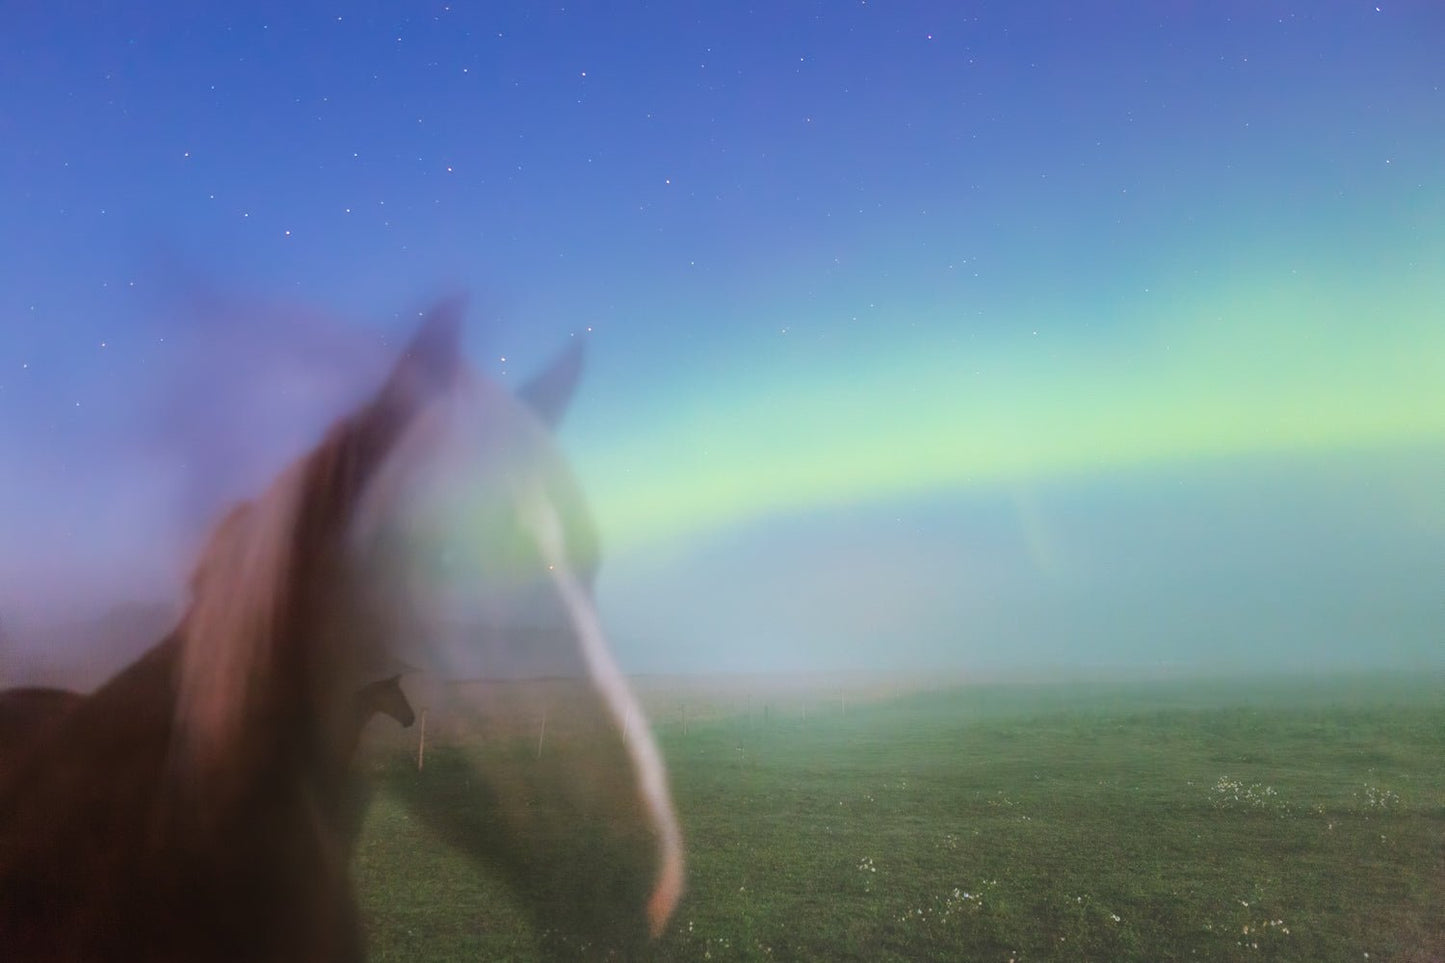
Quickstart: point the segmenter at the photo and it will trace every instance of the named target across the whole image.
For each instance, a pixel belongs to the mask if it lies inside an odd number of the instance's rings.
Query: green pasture
[[[854,702],[797,692],[748,700],[745,710],[687,723],[654,711],[687,841],[689,889],[669,930],[648,954],[657,960],[1173,960],[1428,961],[1445,959],[1445,681],[1436,676],[1118,684],[987,685]],[[377,791],[356,859],[373,960],[540,960],[553,958],[503,883],[430,832],[400,799],[434,792],[463,805],[461,757],[497,747],[438,746],[420,775],[404,745],[388,743],[369,757]]]

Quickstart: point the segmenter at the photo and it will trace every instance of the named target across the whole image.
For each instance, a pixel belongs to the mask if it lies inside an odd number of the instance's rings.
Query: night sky
[[[226,502],[255,490],[371,384],[433,296],[471,292],[469,350],[487,373],[517,384],[575,337],[588,340],[588,371],[562,436],[597,512],[607,554],[598,596],[620,660],[628,671],[847,669],[1246,669],[1445,666],[1445,6],[1434,2],[957,3],[477,4],[17,4],[5,14],[0,46],[0,616],[9,649],[38,645],[42,623],[95,617],[117,603],[176,599],[198,535]]]

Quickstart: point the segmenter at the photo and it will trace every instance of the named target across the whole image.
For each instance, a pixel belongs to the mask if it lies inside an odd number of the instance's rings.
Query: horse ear
[[[465,303],[462,297],[440,301],[428,314],[401,354],[389,377],[371,402],[333,428],[329,443],[334,460],[344,462],[349,470],[348,487],[341,490],[329,489],[330,494],[357,494],[385,458],[393,444],[415,416],[432,402],[452,389],[464,366],[461,349],[461,321]],[[344,452],[344,457],[336,458],[337,452]]]
[[[549,427],[556,428],[564,415],[580,379],[584,354],[582,340],[576,340],[568,348],[561,352],[545,370],[526,383],[517,393],[517,397],[536,413]]]
[[[431,310],[404,350],[381,393],[381,399],[415,403],[447,389],[454,380],[461,365],[461,326],[466,302],[464,297],[457,296],[439,301]]]

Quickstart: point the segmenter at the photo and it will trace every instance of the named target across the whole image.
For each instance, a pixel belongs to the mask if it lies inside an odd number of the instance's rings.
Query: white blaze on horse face
[[[551,430],[514,397],[482,380],[471,380],[416,421],[369,488],[354,534],[377,596],[388,601],[377,609],[406,613],[386,630],[395,656],[450,680],[561,677],[585,680],[597,694],[614,734],[633,733],[625,742],[639,797],[658,846],[658,866],[646,913],[653,933],[659,933],[674,909],[683,887],[683,851],[662,760],[643,713],[612,656],[578,565],[591,566],[593,536],[570,475],[553,447]]]
[[[681,834],[671,802],[664,763],[642,711],[611,653],[590,597],[568,566],[561,522],[555,509],[547,500],[537,499],[525,507],[544,559],[548,560],[548,569],[569,614],[591,678],[606,703],[614,724],[620,729],[631,719],[642,721],[639,737],[628,740],[627,747],[638,777],[640,793],[658,837],[659,857],[658,875],[647,908],[652,936],[659,936],[682,894],[683,866]]]

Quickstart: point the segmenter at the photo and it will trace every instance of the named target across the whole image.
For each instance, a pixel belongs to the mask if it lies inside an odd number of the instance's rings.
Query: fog
[[[981,676],[1091,671],[1189,673],[1443,668],[1441,632],[1445,610],[1438,574],[1445,570],[1441,510],[1433,492],[1445,489],[1445,459],[1370,453],[1352,456],[1243,458],[1220,464],[1190,464],[1018,491],[997,489],[764,519],[659,557],[643,551],[612,563],[601,590],[621,637],[633,642],[640,660],[680,670],[702,664],[738,671],[937,669]]]

